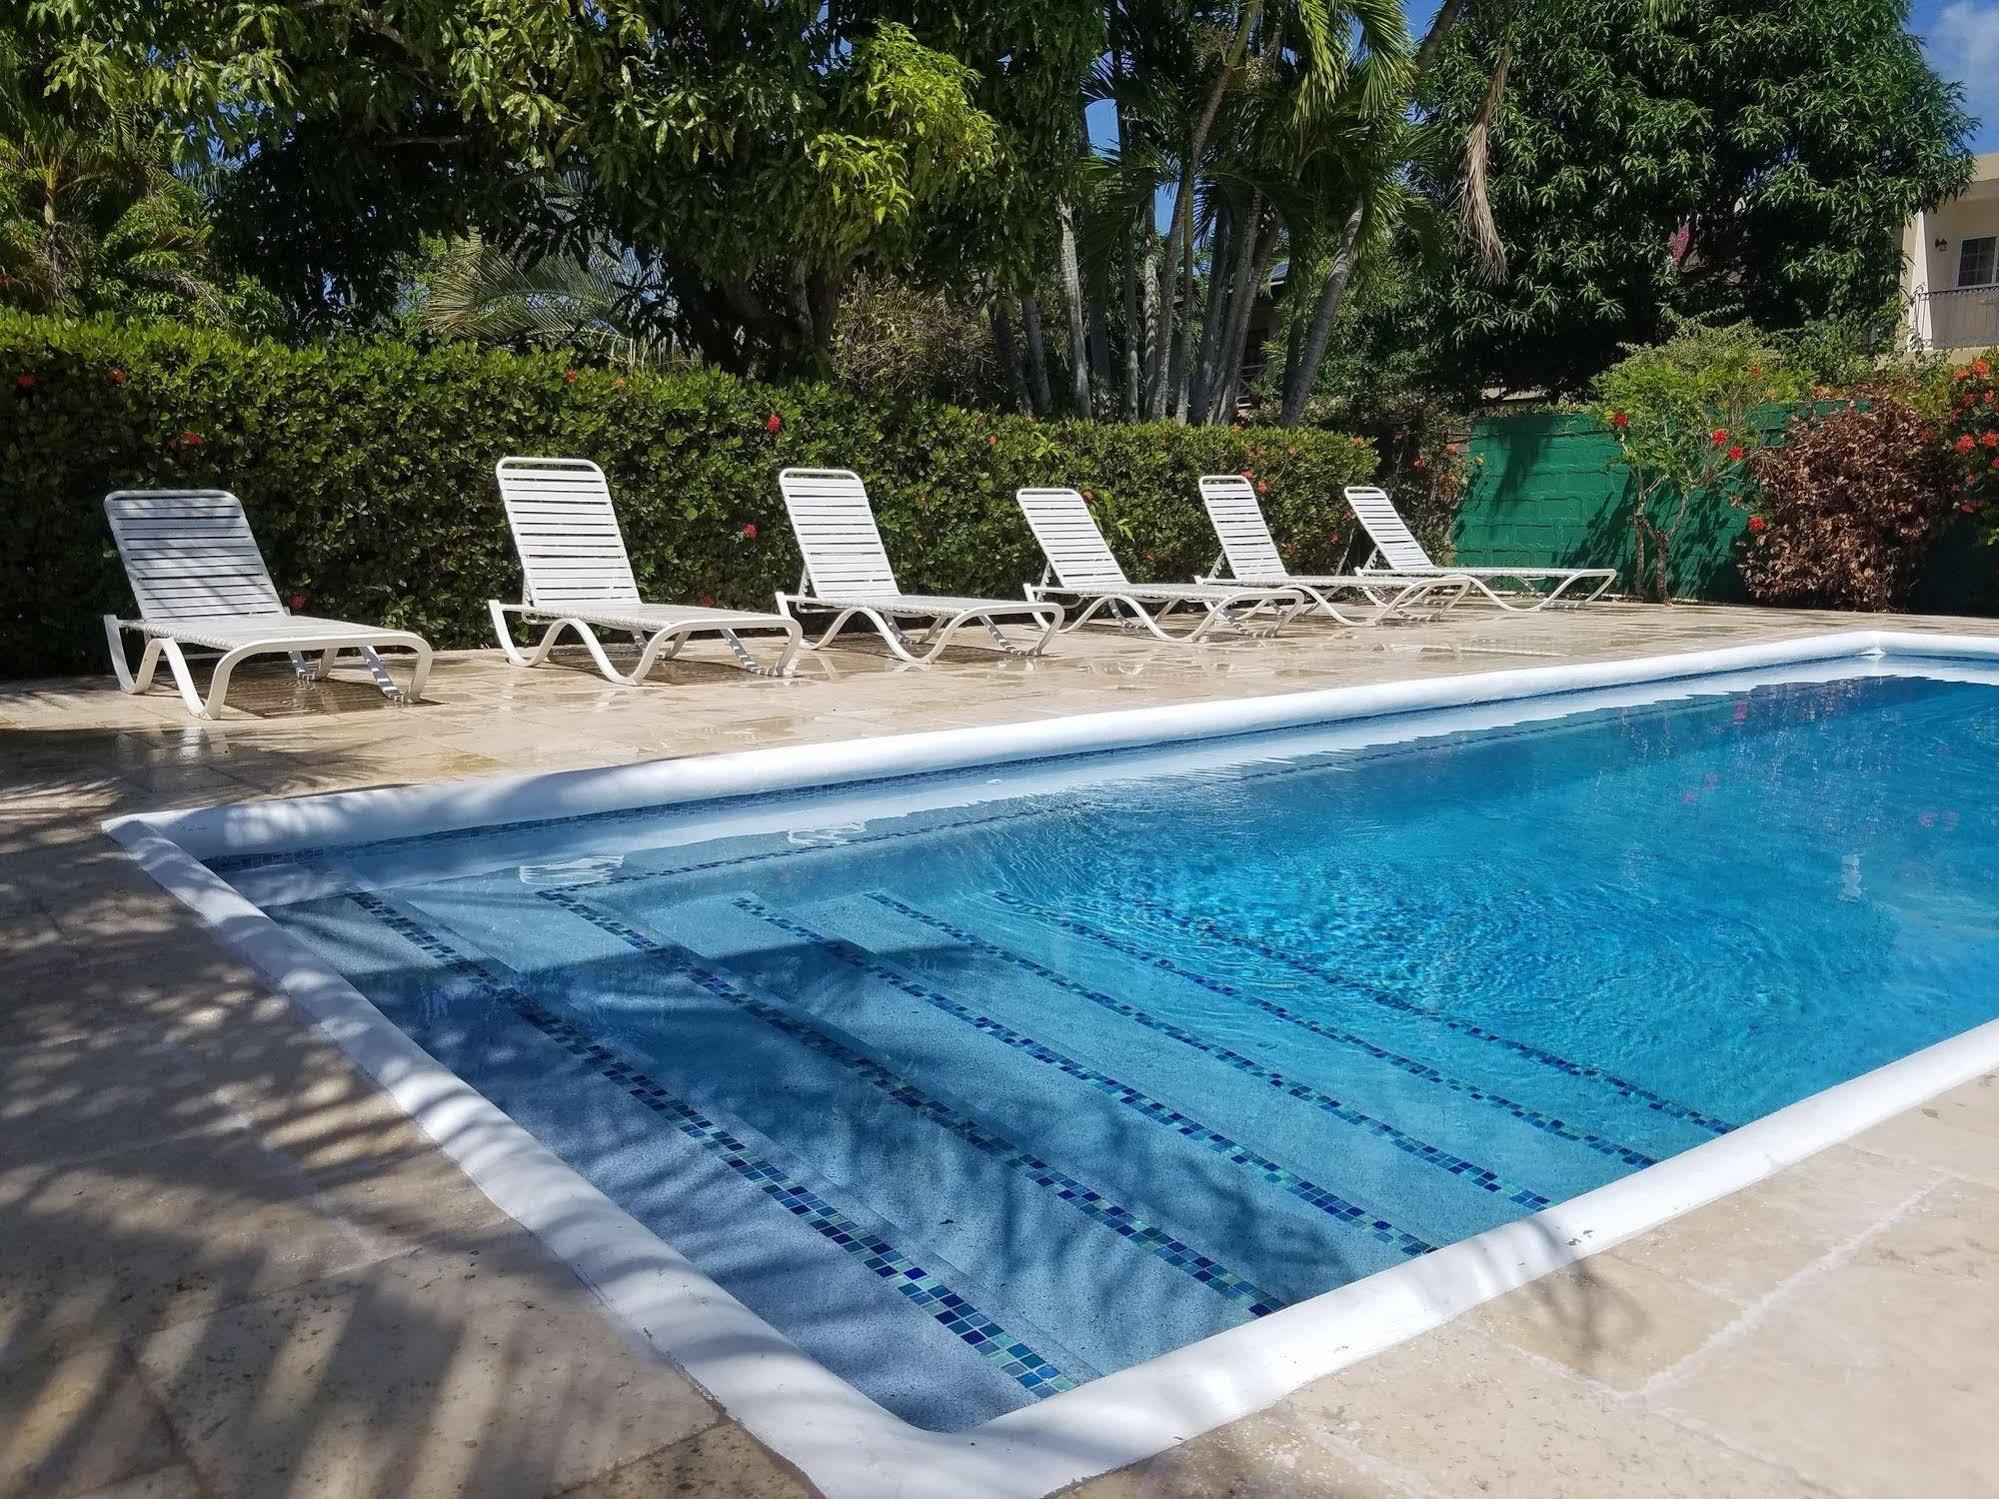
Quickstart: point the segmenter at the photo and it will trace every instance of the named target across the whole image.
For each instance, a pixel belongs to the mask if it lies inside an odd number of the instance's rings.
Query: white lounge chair
[[[1319,611],[1348,626],[1374,625],[1392,617],[1413,615],[1419,608],[1433,606],[1447,608],[1459,601],[1472,585],[1471,580],[1451,573],[1389,581],[1349,574],[1297,575],[1286,569],[1250,482],[1238,474],[1201,476],[1199,484],[1204,504],[1223,546],[1223,556],[1202,582],[1219,583],[1225,581],[1292,588],[1307,596]],[[1345,613],[1327,594],[1358,593],[1373,607]],[[1228,580],[1220,574],[1224,560],[1228,568]]]
[[[1084,606],[1063,628],[1075,630],[1101,611],[1129,611],[1128,621],[1162,640],[1198,641],[1219,625],[1244,635],[1253,633],[1235,611],[1245,605],[1251,614],[1271,607],[1280,614],[1268,633],[1274,633],[1311,604],[1300,591],[1289,587],[1242,583],[1135,584],[1130,581],[1105,540],[1082,495],[1074,488],[1021,488],[1015,496],[1049,563],[1041,581],[1026,586],[1027,597],[1038,601],[1057,596]],[[1200,610],[1200,619],[1184,634],[1175,636],[1162,627],[1165,619],[1182,605]]]
[[[1465,567],[1441,568],[1433,562],[1409,529],[1386,492],[1374,486],[1346,486],[1343,495],[1374,543],[1381,567],[1364,567],[1361,572],[1377,583],[1449,573],[1469,580],[1472,587],[1501,609],[1511,612],[1536,612],[1560,600],[1573,587],[1595,583],[1586,595],[1564,601],[1577,606],[1594,600],[1615,582],[1617,570],[1605,568]],[[1496,590],[1491,584],[1510,583],[1518,586]],[[1536,585],[1553,583],[1546,592]]]
[[[851,617],[859,616],[871,623],[897,657],[919,665],[934,660],[963,625],[976,619],[1005,653],[1018,656],[1040,655],[1063,621],[1064,610],[1058,605],[1028,601],[903,594],[895,579],[861,479],[851,471],[790,468],[780,473],[780,487],[805,563],[798,593],[777,595],[778,609],[788,617],[800,609],[831,612],[835,617],[816,641],[806,642],[811,650],[825,646]],[[1005,637],[994,620],[1025,617],[1043,625],[1042,634],[1024,649]],[[897,621],[924,621],[923,633],[912,638]]]
[[[533,667],[546,659],[565,629],[575,633],[605,678],[631,686],[643,682],[659,659],[671,659],[692,636],[719,634],[744,668],[758,675],[789,676],[802,637],[797,623],[781,614],[686,605],[645,603],[640,596],[604,474],[595,463],[576,459],[508,456],[496,463],[495,473],[524,573],[523,603],[488,602],[502,652],[516,666]],[[739,639],[740,631],[778,629],[787,637],[777,663],[761,665]],[[599,638],[597,631],[628,632],[640,649],[630,671],[619,671]],[[507,614],[546,628],[538,645],[528,654],[518,648],[507,630]]]
[[[287,653],[300,679],[324,679],[342,651],[356,651],[391,700],[419,701],[431,662],[431,646],[415,633],[335,620],[293,615],[282,604],[237,497],[220,490],[117,491],[105,497],[105,511],[141,616],[136,620],[102,617],[120,689],[137,695],[150,688],[159,662],[164,657],[186,706],[197,717],[210,720],[220,714],[233,671],[246,657]],[[408,649],[416,655],[407,694],[397,691],[377,652],[381,648]],[[197,691],[183,647],[218,651],[206,699]],[[137,669],[128,667],[123,636],[130,631],[146,641]]]

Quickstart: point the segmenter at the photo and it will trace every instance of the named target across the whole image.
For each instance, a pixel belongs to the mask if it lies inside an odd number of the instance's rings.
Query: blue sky
[[[1972,145],[1979,152],[1999,151],[1999,0],[1918,0],[1912,10],[1911,29],[1924,40],[1933,67],[1944,76],[1965,85],[1967,108],[1982,121]]]

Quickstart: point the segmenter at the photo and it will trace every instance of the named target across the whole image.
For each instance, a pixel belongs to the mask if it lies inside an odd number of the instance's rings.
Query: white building
[[[1973,182],[1963,194],[1931,210],[1918,212],[1903,232],[1903,285],[1912,340],[1917,348],[1943,351],[1999,348],[1999,152],[1975,157]]]

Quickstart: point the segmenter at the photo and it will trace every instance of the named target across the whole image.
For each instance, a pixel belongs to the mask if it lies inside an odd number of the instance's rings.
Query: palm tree
[[[645,274],[633,257],[600,245],[579,252],[524,259],[474,234],[449,242],[441,264],[421,289],[417,325],[438,337],[506,347],[542,346],[594,348],[613,361],[633,365],[658,365],[675,358],[675,344],[660,328],[668,304],[663,288]]]
[[[167,144],[129,115],[116,115],[90,129],[12,110],[13,131],[0,139],[0,301],[35,312],[80,315],[102,312],[158,316],[263,331],[277,322],[276,300],[248,281],[223,274],[214,261],[207,198],[198,183],[174,172]]]

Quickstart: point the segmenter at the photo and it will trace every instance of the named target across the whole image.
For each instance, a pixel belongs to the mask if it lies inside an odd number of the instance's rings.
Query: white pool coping
[[[1609,662],[1568,664],[762,750],[634,765],[118,817],[104,825],[142,867],[303,1008],[495,1202],[564,1259],[622,1322],[684,1369],[728,1412],[834,1499],[933,1496],[1028,1499],[1141,1459],[1270,1405],[1302,1385],[1435,1327],[1481,1303],[1723,1196],[1999,1066],[1999,1021],[1990,1022],[1798,1102],[1709,1142],[1578,1197],[957,1434],[932,1433],[900,1421],[808,1357],[406,1036],[349,983],[201,861],[222,856],[360,843],[448,830],[702,801],[1354,720],[1515,703],[1499,721],[1552,716],[1525,699],[1844,662],[1892,673],[1899,658],[1966,663],[1977,677],[1999,667],[1999,639],[1856,630],[1787,641]],[[1375,743],[1409,736],[1393,722],[1376,724]]]

